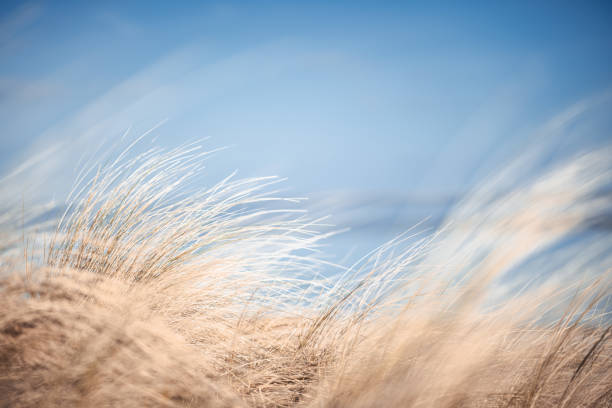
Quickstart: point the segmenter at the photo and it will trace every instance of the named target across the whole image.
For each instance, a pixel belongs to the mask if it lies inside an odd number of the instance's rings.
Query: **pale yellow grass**
[[[316,255],[326,227],[297,209],[274,210],[267,204],[297,201],[278,197],[273,178],[236,180],[232,177],[205,191],[192,191],[188,188],[205,155],[196,146],[165,152],[153,150],[128,161],[120,158],[75,187],[64,216],[39,250],[33,243],[26,252],[12,251],[20,240],[13,232],[3,245],[0,313],[0,405],[29,406],[380,407],[612,407],[612,364],[609,261],[587,243],[578,245],[577,256],[543,284],[524,286],[500,283],[505,273],[610,209],[609,197],[600,193],[612,182],[608,149],[578,156],[503,194],[494,189],[499,180],[483,185],[460,204],[437,233],[414,237],[402,236],[328,279],[317,274],[324,262]],[[603,252],[612,248],[604,241]]]

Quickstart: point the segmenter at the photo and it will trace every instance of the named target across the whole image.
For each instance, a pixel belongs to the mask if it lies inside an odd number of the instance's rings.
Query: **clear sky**
[[[583,1],[381,2],[340,1],[160,2],[2,2],[0,9],[0,77],[1,169],[6,172],[40,153],[48,159],[39,168],[56,181],[69,186],[79,156],[104,140],[120,137],[129,126],[134,137],[165,119],[169,120],[154,133],[156,143],[169,146],[206,136],[210,147],[233,146],[210,161],[211,181],[238,169],[240,175],[286,175],[292,192],[326,198],[329,203],[342,196],[353,205],[370,200],[391,203],[392,208],[419,197],[432,204],[464,192],[479,177],[543,135],[536,130],[555,117],[588,112],[588,119],[551,136],[561,146],[574,149],[611,140],[612,123],[609,96],[612,86],[612,3]]]

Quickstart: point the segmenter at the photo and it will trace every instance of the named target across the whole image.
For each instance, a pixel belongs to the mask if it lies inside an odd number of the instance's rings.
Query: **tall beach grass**
[[[78,178],[62,216],[50,223],[37,208],[27,208],[14,200],[3,209],[0,278],[0,406],[15,407],[98,406],[285,407],[612,407],[611,240],[606,229],[594,239],[583,239],[581,232],[598,227],[610,215],[612,168],[610,147],[578,154],[505,188],[512,167],[482,184],[458,203],[437,231],[422,232],[418,226],[347,267],[328,264],[320,253],[325,238],[334,232],[325,219],[311,219],[298,200],[281,195],[276,178],[238,179],[233,175],[204,190],[192,188],[207,152],[195,144],[171,150],[153,149],[128,159],[122,154]],[[334,274],[319,273],[326,268],[337,268]]]

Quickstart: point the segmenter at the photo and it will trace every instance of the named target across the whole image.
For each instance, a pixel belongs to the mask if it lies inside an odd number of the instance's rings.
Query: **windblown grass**
[[[546,253],[544,266],[524,280],[510,279],[539,254],[609,212],[612,177],[609,149],[579,155],[510,190],[499,192],[499,178],[481,186],[459,204],[436,234],[402,235],[330,278],[318,274],[325,261],[316,254],[328,228],[295,208],[297,200],[279,197],[274,177],[238,180],[232,176],[203,191],[189,189],[206,153],[193,145],[167,152],[152,150],[127,161],[121,156],[89,178],[81,177],[69,199],[67,210],[39,252],[30,247],[24,256],[12,250],[19,241],[16,229],[5,231],[0,290],[0,399],[2,406],[58,406],[453,407],[612,407],[612,356],[610,316],[610,241],[607,235],[597,245],[574,238],[566,249],[576,255],[562,266],[555,262],[555,252]]]

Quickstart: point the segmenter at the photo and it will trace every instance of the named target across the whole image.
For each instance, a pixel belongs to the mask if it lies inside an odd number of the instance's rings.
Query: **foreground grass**
[[[151,151],[128,161],[117,160],[75,187],[66,212],[38,255],[30,246],[23,257],[10,250],[18,239],[8,234],[3,246],[0,308],[0,405],[4,406],[43,406],[384,407],[603,407],[612,405],[612,356],[610,310],[609,242],[573,242],[571,262],[555,265],[553,252],[547,256],[544,269],[524,282],[500,284],[508,272],[531,260],[541,250],[561,241],[609,210],[609,197],[602,194],[612,181],[608,150],[578,156],[502,194],[494,188],[502,180],[496,179],[474,191],[435,234],[399,237],[330,279],[316,274],[322,262],[315,254],[323,234],[322,220],[311,220],[296,210],[269,210],[269,202],[291,205],[293,200],[278,197],[273,189],[276,179],[225,180],[206,191],[190,191],[185,186],[199,168],[203,154],[194,146],[167,152]],[[554,279],[537,281],[554,271]]]

